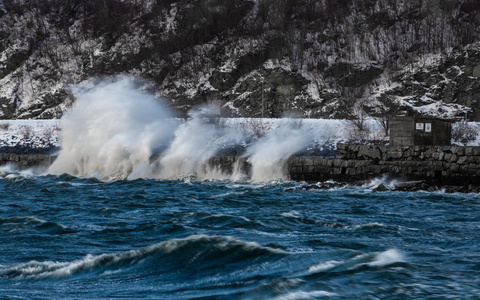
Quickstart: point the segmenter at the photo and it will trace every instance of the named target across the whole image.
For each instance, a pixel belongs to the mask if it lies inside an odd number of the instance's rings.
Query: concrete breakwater
[[[428,183],[447,185],[463,185],[472,184],[480,187],[480,147],[440,146],[398,146],[337,144],[336,158],[327,158],[315,156],[293,156],[283,161],[283,172],[288,179],[297,181],[318,182],[332,179],[343,182],[355,182],[380,177],[387,175],[393,178],[403,178],[409,180],[423,180]],[[232,174],[238,172],[245,174],[251,174],[252,166],[245,157],[233,156],[221,156],[210,158],[207,162],[207,169],[215,169],[225,174]],[[20,154],[0,153],[0,165],[13,163],[25,168],[36,166],[48,166],[55,160],[54,156],[35,154]]]

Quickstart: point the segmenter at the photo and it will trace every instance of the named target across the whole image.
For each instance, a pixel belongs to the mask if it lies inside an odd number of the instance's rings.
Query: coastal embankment
[[[338,144],[335,158],[329,158],[314,156],[294,156],[287,159],[284,163],[284,171],[290,180],[313,182],[326,181],[331,179],[342,182],[356,182],[386,176],[393,178],[401,178],[405,180],[421,180],[428,184],[451,185],[475,185],[480,186],[480,147],[469,146],[465,147],[459,146],[397,146],[375,145],[358,145]],[[251,167],[247,159],[230,156],[212,158],[208,163],[227,173],[240,169],[248,173]]]
[[[400,177],[410,180],[423,180],[428,183],[433,183],[445,185],[466,185],[471,184],[480,185],[480,147],[474,146],[465,147],[459,146],[396,146],[374,145],[359,145],[337,144],[337,150],[336,157],[331,159],[314,157],[291,157],[287,164],[287,169],[291,179],[296,180],[314,181],[328,179],[345,180],[349,181],[370,179],[386,175],[396,178]]]
[[[480,147],[474,146],[403,146],[369,145],[353,145],[338,143],[335,157],[303,156],[293,156],[283,161],[283,172],[288,180],[312,182],[321,182],[329,180],[352,183],[380,177],[387,177],[413,181],[420,180],[428,184],[465,186],[470,185],[480,186]],[[250,175],[252,168],[248,158],[239,156],[217,156],[209,159],[206,164],[208,168],[215,169],[225,174],[239,172]],[[57,157],[43,154],[24,154],[2,153],[0,157],[0,165],[12,163],[24,168],[39,166],[48,167]]]
[[[0,165],[14,164],[23,169],[27,168],[38,167],[47,167],[51,165],[56,158],[57,157],[45,154],[28,154],[6,153],[0,153]]]

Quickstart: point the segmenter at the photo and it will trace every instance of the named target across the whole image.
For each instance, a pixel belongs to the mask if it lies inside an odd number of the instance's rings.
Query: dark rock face
[[[358,66],[354,64],[342,63],[342,62],[333,65],[326,70],[325,74],[332,77],[336,78],[341,85],[345,87],[359,87],[369,83],[379,76],[383,72],[383,68],[372,65],[367,67],[363,66]]]
[[[286,113],[314,117],[348,117],[350,109],[357,100],[377,98],[383,102],[402,102],[403,110],[441,100],[462,115],[466,107],[471,108],[473,117],[480,120],[477,113],[479,104],[475,96],[480,88],[477,78],[480,74],[480,52],[477,46],[480,8],[475,0],[457,1],[389,1],[385,0],[357,1],[266,0],[262,1],[232,0],[193,1],[181,0],[154,1],[112,0],[99,1],[71,0],[50,0],[40,1],[8,0],[0,4],[0,118],[56,118],[72,105],[73,98],[64,88],[93,76],[111,75],[120,73],[138,76],[148,80],[155,94],[170,99],[170,106],[180,113],[202,103],[213,102],[223,107],[226,115],[260,116],[263,89],[264,115],[275,117]],[[430,54],[438,54],[439,60],[431,63]]]
[[[435,61],[428,66],[413,70],[403,70],[394,80],[400,84],[394,88],[386,91],[383,95],[392,99],[396,97],[402,97],[407,99],[407,103],[402,104],[404,109],[408,109],[408,105],[418,106],[425,105],[441,101],[449,107],[457,110],[457,115],[449,116],[444,108],[440,107],[437,115],[449,117],[464,117],[468,114],[471,120],[480,121],[480,105],[476,99],[476,95],[480,88],[480,43],[475,43],[460,49],[455,50],[447,56],[438,57]],[[460,109],[464,105],[467,109]]]

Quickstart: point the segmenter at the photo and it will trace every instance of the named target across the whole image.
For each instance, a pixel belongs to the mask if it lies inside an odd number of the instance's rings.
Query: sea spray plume
[[[151,155],[166,148],[172,138],[175,127],[175,122],[166,108],[162,106],[159,100],[151,95],[137,89],[139,80],[129,76],[117,76],[101,80],[97,79],[92,79],[82,84],[72,86],[71,90],[76,100],[75,106],[61,119],[62,137],[62,149],[57,159],[49,169],[49,173],[57,174],[68,173],[78,176],[86,176],[94,174],[103,179],[121,179],[126,178],[133,172],[136,177],[149,177],[151,172],[149,161]]]
[[[228,176],[216,170],[209,169],[207,161],[217,153],[222,147],[228,147],[244,143],[245,137],[240,131],[233,128],[227,128],[215,121],[219,120],[214,114],[215,109],[211,106],[203,106],[189,112],[189,118],[185,123],[181,124],[175,134],[175,138],[169,148],[160,159],[160,172],[159,177],[163,179],[173,179],[191,176],[201,179],[228,179]]]
[[[255,143],[247,149],[245,156],[248,157],[248,161],[252,166],[252,171],[251,180],[254,182],[262,182],[271,181],[277,179],[288,179],[285,168],[285,163],[288,158],[294,154],[306,148],[312,140],[312,132],[292,122],[290,122],[283,126],[268,132]]]

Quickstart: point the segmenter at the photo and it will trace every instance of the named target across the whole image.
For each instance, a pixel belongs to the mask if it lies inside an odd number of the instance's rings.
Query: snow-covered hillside
[[[338,142],[347,140],[350,138],[348,130],[348,122],[344,120],[320,119],[292,119],[288,118],[282,119],[233,118],[220,118],[215,121],[217,127],[227,128],[239,130],[243,134],[250,140],[255,140],[271,131],[289,127],[302,128],[305,132],[309,132],[313,133],[311,137],[311,144],[322,144],[326,143],[334,145]],[[61,147],[61,129],[59,120],[4,120],[0,122],[0,148],[11,147],[29,147],[36,148]],[[372,137],[381,135],[379,126],[373,119],[368,122],[372,128]],[[186,123],[186,119],[175,119],[178,124]]]
[[[443,116],[462,116],[468,111],[478,120],[479,103],[474,96],[480,87],[477,82],[480,75],[480,52],[476,43],[480,36],[480,3],[476,0],[451,1],[425,0],[320,0],[261,0],[199,1],[177,0],[158,1],[114,0],[97,1],[75,0],[47,0],[41,1],[10,0],[0,2],[0,119],[28,118],[47,119],[60,117],[72,104],[73,98],[67,87],[91,77],[118,74],[128,74],[147,79],[141,87],[169,100],[169,105],[181,115],[194,106],[207,102],[222,105],[224,116],[270,117],[279,117],[287,114],[307,117],[344,118],[350,116],[355,103],[363,102],[373,116],[384,106],[399,106],[402,112],[411,109],[421,113],[438,111]]]
[[[41,151],[45,150],[50,153],[61,146],[61,142],[60,139],[61,133],[58,120],[4,120],[0,122],[0,148],[4,151],[24,152]]]
[[[355,135],[352,125],[348,120],[328,119],[298,119],[286,118],[282,119],[254,118],[221,118],[215,120],[216,127],[220,128],[237,130],[249,141],[255,141],[271,132],[285,128],[289,129],[296,128],[302,133],[308,134],[308,146],[301,152],[306,155],[324,155],[336,149],[336,144],[340,142],[358,142],[359,137]],[[2,120],[0,124],[0,149],[18,152],[29,152],[38,150],[53,154],[61,148],[61,122],[57,120]],[[384,134],[381,126],[377,120],[369,119],[366,123],[369,129],[368,140],[363,142],[388,142],[388,138]],[[476,146],[480,145],[480,135],[475,139],[469,141],[467,145]],[[470,125],[480,134],[480,123],[470,121]],[[185,119],[175,119],[177,124],[187,123]]]

